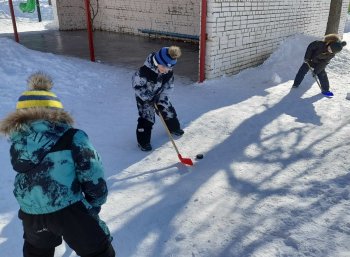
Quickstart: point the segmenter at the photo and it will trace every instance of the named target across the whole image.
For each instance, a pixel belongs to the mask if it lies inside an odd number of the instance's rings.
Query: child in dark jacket
[[[304,58],[304,62],[300,68],[296,76],[294,81],[293,88],[297,88],[300,84],[309,70],[312,69],[313,76],[317,76],[320,82],[322,93],[325,95],[331,96],[334,94],[329,91],[329,82],[327,74],[325,70],[326,67],[335,54],[341,51],[346,44],[346,42],[341,40],[339,36],[335,34],[330,34],[325,36],[323,41],[315,41],[309,44],[306,51]]]
[[[104,178],[104,170],[99,156],[86,135],[82,130],[72,129],[73,119],[63,108],[62,104],[55,94],[50,91],[52,87],[52,80],[46,75],[42,73],[36,73],[28,78],[29,90],[24,92],[19,98],[15,111],[0,123],[0,132],[9,136],[11,143],[10,153],[12,166],[17,173],[14,184],[14,194],[19,204],[20,208],[18,216],[22,221],[24,232],[24,240],[23,253],[24,257],[54,257],[55,247],[62,243],[62,237],[71,248],[80,256],[114,257],[115,253],[111,243],[112,238],[106,225],[98,216],[101,206],[105,203],[107,195],[107,187]]]
[[[143,151],[151,151],[152,147],[150,143],[152,127],[155,122],[155,104],[156,104],[170,132],[175,135],[180,136],[184,134],[184,132],[180,127],[176,112],[169,99],[169,94],[173,89],[174,78],[172,69],[181,55],[181,51],[179,47],[175,46],[163,47],[157,52],[149,55],[143,65],[133,76],[132,81],[132,85],[135,90],[135,94],[139,117],[136,131],[138,146]]]

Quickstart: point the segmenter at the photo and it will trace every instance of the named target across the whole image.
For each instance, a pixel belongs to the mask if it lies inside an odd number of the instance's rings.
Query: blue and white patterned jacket
[[[174,85],[174,80],[173,71],[169,71],[168,73],[164,74],[160,74],[157,69],[153,62],[153,57],[155,53],[151,53],[146,59],[143,66],[133,75],[132,80],[132,87],[134,88],[136,97],[140,98],[144,102],[150,101],[154,101],[155,97],[159,99],[166,99],[169,93],[173,91]]]

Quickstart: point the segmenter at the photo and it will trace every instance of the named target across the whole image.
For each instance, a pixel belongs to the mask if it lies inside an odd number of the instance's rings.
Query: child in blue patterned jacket
[[[170,132],[175,135],[180,136],[184,134],[184,132],[180,126],[175,109],[171,103],[169,97],[169,93],[174,89],[174,83],[173,68],[177,62],[177,60],[181,55],[180,47],[174,46],[164,47],[157,52],[149,54],[145,61],[143,66],[132,76],[132,87],[134,88],[139,117],[136,132],[137,140],[139,148],[143,151],[151,151],[152,147],[150,143],[152,127],[155,122],[155,106],[156,104]]]
[[[50,91],[53,83],[49,76],[43,73],[39,72],[30,76],[28,80],[29,89],[20,96],[16,107],[16,111],[7,116],[0,124],[0,132],[10,137],[11,144],[10,153],[12,166],[17,173],[14,184],[14,194],[19,204],[20,208],[18,216],[22,221],[24,232],[24,240],[23,253],[24,257],[53,257],[56,246],[60,245],[63,238],[70,247],[80,256],[114,257],[115,253],[111,243],[112,238],[106,225],[98,216],[101,206],[106,202],[107,190],[102,163],[98,154],[83,131],[72,128],[73,119],[63,108],[62,104],[55,94]]]

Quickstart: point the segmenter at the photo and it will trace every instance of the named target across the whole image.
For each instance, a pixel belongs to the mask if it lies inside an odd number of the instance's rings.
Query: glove
[[[307,59],[305,59],[304,62],[305,63],[308,65],[309,70],[310,70],[313,77],[314,77],[318,74],[315,72],[315,67],[314,69],[311,65],[311,61]]]
[[[311,63],[311,61],[307,59],[304,59],[304,63],[308,65],[309,69],[312,70]]]
[[[159,100],[160,95],[159,97],[159,95],[155,95],[152,99],[143,100],[140,102],[144,105],[147,105],[154,106],[154,104],[157,104]]]
[[[148,102],[154,109],[155,105],[156,105],[158,104],[160,96],[159,94],[158,94],[154,96],[151,101],[148,101]],[[158,116],[159,114],[159,113],[155,107],[155,111]]]
[[[308,64],[310,67],[310,60],[306,59],[304,59],[304,63]]]
[[[152,100],[153,105],[154,104],[157,104],[158,103],[160,98],[160,94],[158,94],[154,96]]]

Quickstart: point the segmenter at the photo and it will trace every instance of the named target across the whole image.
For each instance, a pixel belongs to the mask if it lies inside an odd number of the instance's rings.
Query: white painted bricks
[[[199,36],[200,12],[200,1],[196,0],[105,0],[99,0],[99,12],[94,21],[94,27],[97,29],[127,33],[137,34],[141,34],[139,29],[144,29],[175,33],[195,36]],[[56,0],[58,9],[58,15],[59,25],[61,30],[79,29],[86,28],[85,20],[84,5],[84,1],[70,0]],[[96,4],[96,0],[89,0],[94,7]]]
[[[207,16],[207,32],[208,36],[206,56],[206,75],[208,79],[226,74],[230,75],[238,72],[245,68],[261,64],[278,46],[281,41],[287,37],[299,33],[321,37],[325,34],[331,0],[207,0],[208,7]],[[200,35],[200,8],[201,0],[99,0],[100,6],[99,13],[94,22],[95,28],[103,30],[135,34],[142,34],[138,29],[145,29],[196,36]],[[60,29],[65,30],[86,28],[84,5],[84,1],[70,0],[56,0],[59,25]],[[348,4],[350,0],[343,0],[343,10],[339,29],[340,35],[344,29]],[[96,0],[90,0],[94,6]]]
[[[208,0],[208,10],[207,29],[208,37],[206,59],[206,76],[208,79],[227,74],[232,74],[237,73],[245,68],[260,64],[275,50],[283,39],[289,36],[299,33],[316,36],[321,38],[325,33],[329,13],[329,9],[331,0],[292,0]],[[345,23],[347,8],[349,4],[349,0],[345,0],[339,31],[343,31]]]

